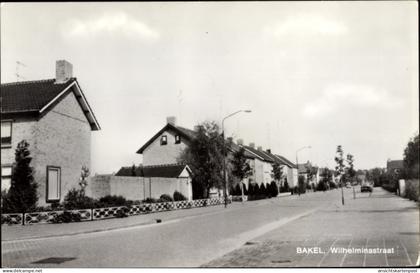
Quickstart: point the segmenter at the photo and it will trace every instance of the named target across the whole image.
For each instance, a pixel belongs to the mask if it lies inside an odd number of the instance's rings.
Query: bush
[[[175,191],[173,195],[173,200],[176,201],[183,201],[188,199],[181,193],[177,191]]]
[[[82,190],[78,190],[73,188],[67,194],[64,199],[64,208],[69,210],[76,209],[84,209],[93,208],[97,207],[97,202],[95,199],[85,196],[83,191]]]
[[[142,202],[147,203],[155,203],[158,201],[154,198],[149,197],[147,198]]]
[[[286,181],[282,184],[284,185],[280,187],[280,192],[287,192],[291,191],[288,184],[287,180],[284,180]]]
[[[237,184],[235,188],[235,195],[237,196],[241,196],[242,194],[241,185],[239,184],[243,182],[241,182]]]
[[[160,200],[162,201],[160,202],[173,202],[173,198],[169,195],[167,194],[162,194],[159,199]]]
[[[106,206],[122,206],[131,205],[132,202],[127,201],[123,196],[109,195],[108,195],[99,199],[99,203],[103,204]]]
[[[270,187],[271,196],[274,197],[276,197],[278,194],[279,193],[278,188],[276,182],[272,181],[274,182],[271,182]]]
[[[37,205],[38,198],[37,191],[38,186],[33,177],[33,170],[30,165],[32,158],[30,155],[29,145],[24,139],[23,141],[19,142],[15,151],[15,163],[14,163],[11,181],[11,186],[7,194],[7,198],[3,205],[3,210],[15,213],[22,213],[34,211]]]
[[[262,196],[259,198],[265,198],[267,193],[265,184],[263,182],[259,188],[258,194],[256,195]]]
[[[320,181],[317,185],[316,190],[319,191],[326,191],[327,189],[327,185],[325,181]]]
[[[410,199],[408,200],[418,201],[419,199],[419,181],[418,179],[416,180],[406,180],[406,190],[405,188],[406,194],[406,198]]]
[[[76,222],[80,222],[81,220],[80,216],[78,213],[68,212],[70,211],[65,211],[61,214],[55,215],[52,221],[54,223],[63,223]]]
[[[334,189],[338,187],[337,186],[334,182],[330,181],[328,182],[329,184],[330,189]]]

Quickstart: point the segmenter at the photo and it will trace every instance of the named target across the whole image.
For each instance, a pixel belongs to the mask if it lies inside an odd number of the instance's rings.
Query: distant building
[[[46,80],[6,83],[1,85],[1,187],[3,191],[10,188],[15,149],[20,141],[25,140],[30,144],[30,150],[32,159],[31,164],[34,170],[34,177],[38,185],[39,205],[44,205],[48,203],[62,201],[63,196],[73,187],[78,185],[82,166],[90,167],[91,131],[101,130],[98,122],[82,91],[77,79],[72,76],[72,66],[69,62],[62,60],[56,62],[56,78]]]
[[[392,173],[398,173],[402,171],[404,167],[404,161],[402,160],[388,160],[387,163],[387,172]]]

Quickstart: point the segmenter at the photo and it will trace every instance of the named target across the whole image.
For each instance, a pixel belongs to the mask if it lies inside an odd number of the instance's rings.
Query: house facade
[[[56,78],[47,80],[7,83],[1,85],[1,98],[2,102],[1,115],[1,184],[2,190],[8,190],[11,184],[15,149],[20,141],[25,140],[30,144],[29,149],[32,158],[31,165],[34,171],[34,179],[38,186],[38,205],[45,205],[49,203],[61,201],[68,190],[78,185],[82,166],[90,167],[90,154],[91,132],[100,130],[99,124],[81,89],[77,79],[72,77],[72,65],[66,61],[56,61]]]
[[[281,161],[280,165],[283,166],[283,172],[285,177],[284,181],[288,181],[287,182],[290,188],[292,188],[298,185],[297,180],[298,182],[298,177],[296,165],[289,160],[283,156],[276,154],[275,156]]]

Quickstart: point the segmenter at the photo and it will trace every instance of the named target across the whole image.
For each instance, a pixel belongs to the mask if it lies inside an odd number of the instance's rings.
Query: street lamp
[[[297,150],[296,151],[296,157],[297,173],[297,178],[298,186],[297,184],[298,188],[298,194],[300,195],[299,179],[299,172],[298,157],[298,152],[302,150],[307,148],[309,149],[312,147],[310,146],[305,146],[303,147],[302,147]]]
[[[250,110],[239,110],[235,112],[230,114],[222,119],[222,128],[223,146],[223,176],[225,181],[224,186],[224,197],[225,209],[227,206],[227,202],[228,204],[227,197],[227,185],[228,183],[226,173],[226,146],[225,139],[224,122],[226,119],[241,112],[249,113],[253,112]]]

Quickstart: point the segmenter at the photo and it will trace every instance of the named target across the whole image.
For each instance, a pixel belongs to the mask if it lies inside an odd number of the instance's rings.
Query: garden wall
[[[107,195],[119,195],[124,197],[129,200],[144,200],[147,198],[159,198],[163,193],[172,196],[175,191],[182,193],[188,200],[192,200],[192,189],[191,180],[188,178],[174,178],[152,177],[137,177],[125,176],[103,175],[97,175],[92,178],[86,190],[86,194],[91,197],[98,199]]]

